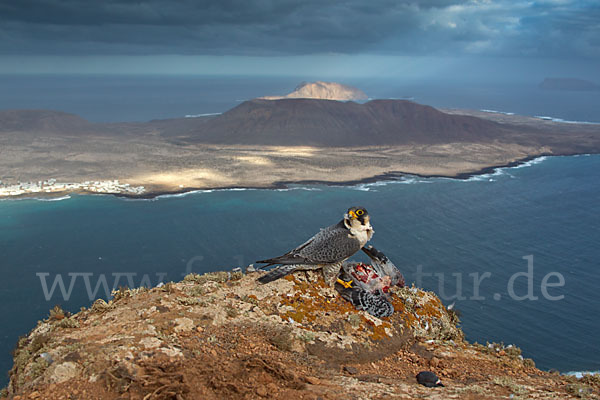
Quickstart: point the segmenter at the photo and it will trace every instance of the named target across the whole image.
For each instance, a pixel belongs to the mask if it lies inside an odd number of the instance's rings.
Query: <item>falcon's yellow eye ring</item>
[[[360,209],[356,211],[356,213],[358,216],[362,216],[364,213],[364,211]]]

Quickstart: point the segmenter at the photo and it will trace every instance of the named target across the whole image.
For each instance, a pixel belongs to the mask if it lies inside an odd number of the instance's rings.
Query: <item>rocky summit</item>
[[[396,312],[390,317],[379,319],[355,309],[324,283],[319,273],[299,272],[263,286],[255,281],[263,272],[217,272],[203,275],[190,274],[183,281],[154,288],[120,289],[109,302],[98,299],[89,308],[72,315],[57,307],[27,335],[20,340],[14,352],[14,366],[10,372],[10,384],[3,394],[12,399],[244,399],[272,398],[325,399],[431,398],[436,399],[557,398],[599,397],[600,380],[591,376],[581,380],[538,370],[531,359],[523,359],[518,348],[501,344],[470,344],[465,341],[455,312],[446,308],[435,294],[415,287],[396,289],[391,298]],[[423,370],[432,371],[443,380],[445,387],[428,388],[417,383],[415,376]]]
[[[294,91],[284,96],[270,96],[262,97],[263,99],[272,100],[288,98],[307,98],[329,100],[347,101],[352,100],[367,100],[368,96],[361,90],[357,88],[335,82],[329,82],[318,81],[314,82],[301,82],[294,90]]]

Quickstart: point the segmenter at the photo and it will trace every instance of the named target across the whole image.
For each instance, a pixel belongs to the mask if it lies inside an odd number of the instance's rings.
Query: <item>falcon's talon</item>
[[[351,288],[352,286],[353,280],[347,281],[348,282],[341,280],[343,279],[337,278],[337,282],[341,284],[345,288]]]

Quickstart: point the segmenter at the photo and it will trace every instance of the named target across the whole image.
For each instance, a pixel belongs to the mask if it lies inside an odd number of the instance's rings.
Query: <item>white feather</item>
[[[363,247],[371,238],[374,232],[372,227],[368,221],[365,225],[359,224],[352,224],[349,229],[352,236],[359,240],[361,247]]]

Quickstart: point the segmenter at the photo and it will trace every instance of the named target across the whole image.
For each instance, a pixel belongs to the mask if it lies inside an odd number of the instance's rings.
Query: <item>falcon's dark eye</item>
[[[364,213],[365,212],[361,209],[360,209],[356,211],[356,213],[358,216],[362,216]]]

